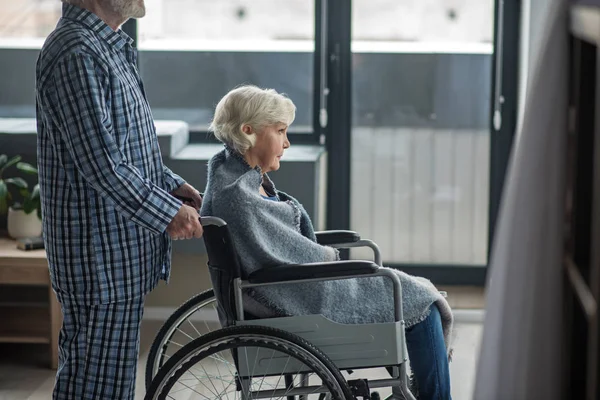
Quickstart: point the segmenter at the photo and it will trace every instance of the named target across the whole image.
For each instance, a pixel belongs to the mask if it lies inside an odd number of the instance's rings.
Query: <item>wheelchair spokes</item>
[[[295,395],[297,399],[314,400],[325,398],[328,393],[335,399],[348,399],[349,391],[345,381],[331,362],[314,347],[286,332],[263,327],[246,326],[227,328],[213,334],[204,335],[176,353],[165,365],[152,383],[147,399],[172,399],[176,400],[209,399],[287,399]]]
[[[233,364],[232,349],[214,352],[211,356],[198,360],[195,364],[186,366],[187,370],[177,380],[169,392],[167,398],[178,399],[256,399],[265,398],[282,399],[299,394],[302,388],[302,398],[306,400],[318,399],[320,393],[323,389],[322,381],[316,375],[311,374],[310,383],[305,386],[300,386],[299,378],[294,379],[292,374],[282,374],[270,375],[251,373],[246,378],[239,378],[235,368],[230,368]],[[275,356],[286,359],[287,364],[294,363],[293,356],[284,356],[276,351],[261,348],[262,356],[272,361]],[[257,348],[251,346],[235,348],[235,351],[256,353]],[[219,360],[229,358],[227,366],[219,365]],[[256,371],[257,366],[254,362],[249,368]]]
[[[150,383],[159,370],[176,352],[195,339],[221,328],[218,317],[217,308],[217,303],[212,289],[194,296],[172,314],[158,333],[150,349],[146,366],[146,387],[149,387]]]

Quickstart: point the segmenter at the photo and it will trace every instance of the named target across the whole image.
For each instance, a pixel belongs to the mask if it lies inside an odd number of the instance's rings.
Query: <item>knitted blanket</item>
[[[255,270],[288,264],[335,261],[340,258],[336,249],[318,244],[310,218],[300,203],[290,195],[277,190],[267,174],[263,175],[258,167],[252,168],[246,163],[243,157],[231,149],[227,148],[211,158],[208,167],[208,180],[201,210],[201,216],[216,216],[226,221],[241,262],[243,279]],[[394,322],[393,287],[389,279],[382,277],[371,277],[334,281],[268,286],[249,290],[244,296],[251,299],[256,309],[269,310],[271,314],[280,316],[321,314],[334,321],[347,324]],[[428,279],[411,276],[401,271],[394,270],[401,279],[404,320],[408,329],[428,317],[430,307],[434,302],[440,311],[447,348],[449,344],[453,321],[451,309],[444,298]],[[277,195],[280,201],[267,200],[260,196],[259,189],[262,184],[269,195]]]

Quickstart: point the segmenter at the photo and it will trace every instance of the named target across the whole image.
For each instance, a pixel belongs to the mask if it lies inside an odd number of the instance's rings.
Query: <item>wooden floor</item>
[[[482,331],[482,324],[478,318],[470,318],[468,312],[473,311],[482,317],[482,312],[476,309],[484,307],[483,289],[479,288],[465,287],[440,287],[440,290],[448,290],[448,298],[457,314],[457,322],[455,327],[454,356],[451,366],[452,390],[454,400],[470,400],[474,384],[475,371],[476,363]],[[0,345],[0,400],[47,400],[51,398],[55,371],[46,368],[47,358],[45,347],[37,345],[11,345]],[[138,365],[138,376],[136,394],[136,399],[143,399],[144,393],[143,375],[147,352],[154,337],[163,322],[157,321],[144,321],[142,325],[141,350],[140,361]],[[381,394],[385,395],[385,391],[381,390]],[[467,314],[467,318],[462,317]]]

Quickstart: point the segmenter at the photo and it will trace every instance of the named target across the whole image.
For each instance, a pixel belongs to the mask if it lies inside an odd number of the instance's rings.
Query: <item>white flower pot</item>
[[[14,210],[13,208],[9,208],[7,222],[7,227],[9,236],[15,239],[40,236],[42,233],[42,224],[35,211],[29,214],[25,214],[24,210]]]

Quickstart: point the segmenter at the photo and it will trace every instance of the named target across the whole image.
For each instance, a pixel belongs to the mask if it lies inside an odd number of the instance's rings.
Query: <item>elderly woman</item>
[[[273,90],[265,90],[252,86],[243,86],[230,91],[217,105],[211,128],[217,138],[226,145],[224,149],[209,161],[208,178],[201,214],[220,217],[228,223],[234,244],[239,253],[243,274],[247,275],[258,269],[287,264],[335,261],[340,258],[337,249],[317,244],[311,221],[301,204],[289,195],[277,190],[267,174],[279,169],[281,157],[290,145],[287,135],[288,128],[295,118],[295,106],[291,100]],[[353,324],[389,322],[394,320],[392,286],[384,277],[271,286],[255,289],[247,293],[254,312],[287,315],[321,314],[340,323]],[[446,301],[429,281],[397,271],[401,280],[407,343],[411,367],[418,386],[420,399],[450,399],[450,383],[448,361],[448,340],[452,325],[452,313]]]

